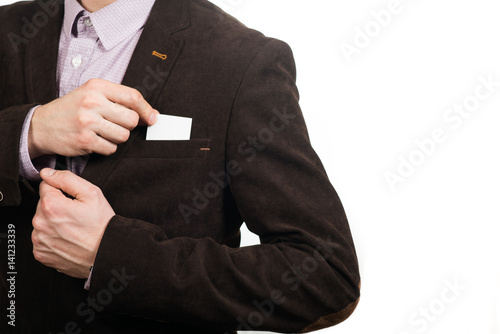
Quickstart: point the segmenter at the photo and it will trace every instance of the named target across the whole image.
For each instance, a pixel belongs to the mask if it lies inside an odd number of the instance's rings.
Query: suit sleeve
[[[142,221],[116,216],[111,220],[103,237],[95,263],[90,294],[94,297],[117,277],[121,277],[126,286],[107,307],[108,311],[176,323],[193,324],[209,330],[264,330],[282,332],[307,332],[338,324],[350,316],[359,301],[360,279],[355,249],[344,210],[340,201],[318,157],[311,146],[303,117],[298,104],[298,94],[295,83],[295,69],[291,49],[284,43],[272,39],[255,56],[248,68],[235,98],[226,141],[226,160],[238,162],[238,173],[230,177],[230,188],[239,212],[251,231],[259,235],[262,244],[248,247],[232,248],[217,243],[211,239],[168,238],[158,226]],[[131,251],[140,244],[142,257]]]
[[[0,151],[0,191],[3,195],[3,199],[0,203],[0,207],[7,206],[18,206],[21,202],[21,195],[19,167],[20,145],[21,134],[25,118],[29,112],[36,104],[15,106],[0,111],[0,141],[2,149]]]

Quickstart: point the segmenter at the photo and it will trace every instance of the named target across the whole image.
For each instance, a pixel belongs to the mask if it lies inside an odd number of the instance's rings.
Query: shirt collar
[[[84,10],[84,15],[89,17],[98,36],[100,41],[106,50],[111,49],[141,29],[145,24],[149,16],[155,0],[118,0],[96,12],[92,13],[87,12],[80,4],[77,0],[65,0],[63,30],[67,38],[71,38],[71,31],[75,20],[80,12]]]

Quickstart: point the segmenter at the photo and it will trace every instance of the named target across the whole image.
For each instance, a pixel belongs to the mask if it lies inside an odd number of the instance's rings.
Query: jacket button
[[[0,190],[0,202],[2,202],[4,198],[4,196],[2,192]]]

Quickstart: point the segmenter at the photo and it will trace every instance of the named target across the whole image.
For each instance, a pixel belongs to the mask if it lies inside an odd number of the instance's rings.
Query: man
[[[8,331],[32,333],[97,333],[234,332],[238,330],[266,330],[282,332],[308,332],[340,323],[352,313],[358,302],[360,281],[356,256],[344,210],[310,142],[298,103],[293,56],[287,45],[247,28],[205,0],[65,0],[49,0],[21,3],[0,8],[0,193],[1,233],[7,233],[7,225],[15,225],[15,298],[3,296],[2,313],[15,301],[15,326],[2,324]],[[190,121],[188,137],[171,140],[147,140],[151,130],[166,120],[157,114],[176,116],[168,122]],[[261,245],[239,248],[241,223],[260,236]],[[2,276],[12,271],[2,254]]]

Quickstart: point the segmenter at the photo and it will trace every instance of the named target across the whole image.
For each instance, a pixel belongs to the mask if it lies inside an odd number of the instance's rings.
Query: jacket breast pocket
[[[141,139],[134,140],[123,154],[104,186],[103,191],[106,197],[118,215],[142,220],[160,226],[169,236],[190,235],[192,226],[186,224],[185,217],[179,207],[180,203],[192,203],[198,189],[203,190],[209,174],[208,159],[210,152],[210,139],[197,139],[178,141],[146,141]]]

